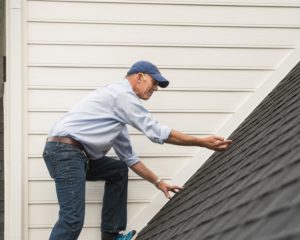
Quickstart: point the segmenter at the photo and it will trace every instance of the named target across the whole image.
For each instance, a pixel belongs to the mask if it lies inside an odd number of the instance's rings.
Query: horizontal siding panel
[[[29,181],[29,203],[34,202],[40,202],[55,201],[57,200],[55,188],[54,181]],[[129,181],[128,192],[128,201],[134,200],[135,201],[148,199],[149,200],[154,197],[158,190],[151,184],[142,180],[133,180]],[[89,180],[86,185],[86,201],[101,201],[103,197],[104,189],[104,181],[89,182]],[[44,190],[47,189],[47,191]]]
[[[271,71],[239,70],[208,70],[178,69],[166,69],[162,68],[161,71],[164,76],[169,79],[170,83],[169,88],[178,88],[183,87],[187,88],[234,89],[254,89],[263,81],[270,72]],[[29,77],[29,85],[50,86],[64,86],[91,87],[102,86],[116,82],[123,78],[128,70],[127,68],[122,69],[114,68],[116,69],[100,68],[75,68],[29,67],[28,71]]]
[[[162,145],[153,143],[146,137],[143,135],[132,135],[131,138],[132,144],[135,150],[135,151],[138,155],[151,154],[171,154],[169,155],[178,154],[190,154],[194,153],[197,148],[193,147],[189,147],[179,146],[167,144]],[[41,155],[43,150],[45,141],[47,136],[45,135],[29,135],[28,140],[28,149],[29,155]]]
[[[33,228],[35,224],[36,225],[54,225],[57,219],[58,215],[58,209],[59,209],[57,204],[30,204],[29,207],[29,223]],[[87,203],[86,206],[85,221],[85,225],[100,225],[102,204],[96,203]],[[140,211],[148,204],[146,203],[141,203],[135,202],[137,203],[128,203],[128,220],[132,219]]]
[[[229,7],[217,6],[184,6],[184,12],[182,6],[157,4],[151,4],[147,5],[139,4],[130,4],[130,7],[126,4],[79,2],[59,2],[37,1],[28,1],[28,15],[29,19],[47,19],[52,20],[59,19],[72,20],[107,21],[130,22],[169,22],[192,23],[217,23],[240,24],[248,24],[259,25],[263,24],[278,25],[300,25],[300,16],[298,8],[286,8],[270,7],[266,8],[254,7],[237,7],[233,6]]]
[[[76,64],[122,64],[130,62],[134,62],[141,59],[147,59],[159,65],[166,62],[170,65],[174,65],[205,66],[209,65],[214,66],[247,66],[251,67],[262,66],[273,66],[278,64],[283,57],[288,55],[291,51],[283,49],[235,49],[217,48],[215,49],[201,48],[145,47],[103,46],[90,46],[46,45],[29,45],[29,63],[45,63]]]
[[[32,226],[34,227],[30,227],[29,232],[29,238],[27,239],[34,240],[36,239],[40,240],[49,239],[50,234],[52,226],[45,226],[45,227],[42,225],[38,227],[39,228]],[[79,240],[99,240],[101,239],[100,228],[99,226],[89,226],[83,228],[78,239]],[[130,222],[127,227],[128,230],[133,229],[134,229],[134,226],[130,226]]]
[[[148,157],[141,157],[140,160],[151,169],[159,176],[162,177],[167,177],[169,178],[173,176],[177,173],[178,169],[180,169],[192,158],[184,157]],[[50,176],[47,169],[43,159],[39,157],[37,158],[29,158],[28,162],[29,164],[29,179],[48,179],[51,177]],[[132,177],[137,177],[137,176],[131,169],[129,172],[129,176]]]
[[[221,113],[158,113],[152,113],[153,117],[161,123],[169,126],[175,129],[185,132],[191,132],[195,131],[202,132],[213,132],[217,130],[216,127],[227,121],[231,114]],[[29,133],[42,132],[47,133],[50,129],[54,122],[61,117],[65,113],[61,112],[60,113],[48,112],[42,113],[40,112],[29,112]],[[129,126],[130,132],[135,131],[138,131]]]
[[[209,109],[234,111],[240,106],[241,102],[248,98],[252,94],[247,92],[189,92],[188,94],[185,92],[159,91],[154,93],[151,99],[143,102],[147,109],[164,109],[166,110],[177,109],[211,110]],[[29,108],[32,109],[68,109],[90,92],[86,90],[29,90]]]
[[[29,235],[28,239],[32,240],[49,239],[51,229],[48,225],[47,227],[43,227],[37,228],[31,227],[29,230],[28,237]],[[100,227],[96,227],[96,226],[92,228],[83,228],[83,229],[78,239],[79,240],[88,240],[88,239],[92,240],[96,239],[99,240],[101,239],[100,232]]]
[[[266,46],[295,46],[298,42],[300,35],[300,30],[296,29],[256,28],[210,27],[174,26],[153,26],[123,25],[100,24],[45,23],[35,22],[31,22],[28,26],[28,38],[29,42],[41,41],[42,42],[60,42],[101,44],[102,43],[127,44],[166,44],[191,45],[224,45],[237,46],[241,45],[247,47],[259,45]]]

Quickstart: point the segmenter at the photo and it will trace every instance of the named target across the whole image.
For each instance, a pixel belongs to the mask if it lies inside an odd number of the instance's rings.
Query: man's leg
[[[123,161],[117,160],[108,157],[104,157],[96,160],[90,160],[86,179],[90,181],[102,180],[106,181],[105,186],[105,190],[103,199],[101,231],[107,234],[107,239],[109,239],[109,234],[111,237],[118,232],[126,229],[127,219],[127,201],[128,179],[128,169],[127,165]]]
[[[76,240],[80,233],[84,223],[85,205],[85,188],[86,164],[87,160],[83,152],[79,149],[77,147],[61,143],[47,143],[44,152],[44,158],[50,174],[54,178],[55,182],[57,196],[60,209],[59,212],[59,218],[51,232],[50,240]]]

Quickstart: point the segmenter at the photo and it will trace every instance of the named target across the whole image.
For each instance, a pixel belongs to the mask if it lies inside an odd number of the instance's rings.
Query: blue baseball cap
[[[147,61],[139,61],[135,63],[134,63],[131,67],[127,73],[127,75],[135,74],[138,73],[142,73],[149,74],[153,79],[157,81],[159,86],[163,88],[165,88],[169,85],[169,81],[161,75],[161,74],[158,68],[153,64]]]

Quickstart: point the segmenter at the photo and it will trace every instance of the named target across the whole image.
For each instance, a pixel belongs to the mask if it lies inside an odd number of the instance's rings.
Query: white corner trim
[[[237,111],[230,120],[225,123],[217,132],[216,134],[228,137],[259,104],[289,72],[300,60],[300,43],[290,55],[289,55],[277,66],[276,70],[269,75],[257,90]],[[213,152],[206,149],[199,149],[198,151],[189,163],[174,177],[173,182],[179,185],[183,185],[201,166],[213,153]],[[139,213],[129,224],[138,231],[142,229],[149,221],[163,206],[167,201],[161,193],[159,192],[155,197],[152,202]]]
[[[23,67],[22,63],[23,59],[22,53],[23,49],[22,39],[23,24],[21,4],[22,4],[22,0],[15,0],[11,1],[7,1],[6,12],[6,39],[7,45],[6,49],[7,61],[7,80],[5,84],[4,97],[4,142],[5,186],[5,240],[23,240],[24,238],[22,234],[23,225],[23,187],[22,171],[23,149],[23,130],[22,126],[23,112],[22,104],[23,94],[23,88],[22,75]]]

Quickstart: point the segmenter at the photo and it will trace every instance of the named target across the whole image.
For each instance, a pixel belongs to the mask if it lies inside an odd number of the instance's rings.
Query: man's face
[[[135,92],[139,98],[144,99],[142,100],[147,100],[152,96],[153,92],[158,90],[157,80],[156,82],[151,76],[147,74],[139,73],[139,77],[138,82],[136,86]]]

